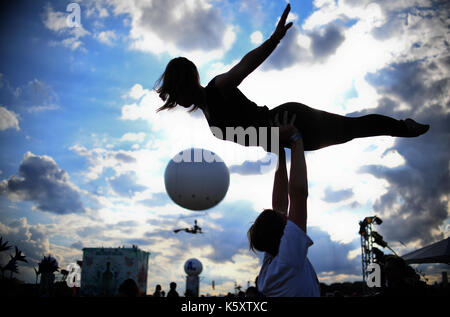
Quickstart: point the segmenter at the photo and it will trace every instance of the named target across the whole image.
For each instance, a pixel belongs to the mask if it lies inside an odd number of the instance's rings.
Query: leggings
[[[315,150],[332,145],[345,143],[355,138],[359,138],[386,135],[393,136],[405,136],[406,130],[406,126],[403,120],[397,120],[383,115],[373,114],[357,117],[347,117],[312,108],[300,103],[289,102],[281,105],[269,111],[269,115],[273,119],[276,113],[280,112],[279,117],[280,123],[282,119],[284,110],[288,112],[290,118],[295,112],[296,118],[294,124],[301,133],[303,137],[304,149],[308,151]]]

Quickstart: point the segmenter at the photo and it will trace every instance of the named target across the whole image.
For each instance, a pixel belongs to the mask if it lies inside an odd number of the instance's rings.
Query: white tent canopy
[[[407,264],[424,263],[445,263],[450,264],[450,237],[440,241],[424,247],[420,249],[414,251],[402,256],[402,257],[406,262]]]

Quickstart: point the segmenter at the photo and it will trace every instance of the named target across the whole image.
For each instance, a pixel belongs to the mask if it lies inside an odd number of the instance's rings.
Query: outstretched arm
[[[248,53],[242,58],[240,62],[229,71],[216,77],[216,85],[223,90],[230,88],[236,87],[251,73],[267,59],[274,50],[286,33],[288,29],[292,26],[292,22],[286,24],[286,20],[290,10],[290,4],[288,4],[283,13],[272,36],[261,45]]]

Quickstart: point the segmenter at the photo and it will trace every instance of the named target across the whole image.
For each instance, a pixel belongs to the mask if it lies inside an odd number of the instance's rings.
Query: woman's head
[[[277,256],[279,246],[284,230],[286,223],[286,216],[280,212],[269,209],[265,209],[256,219],[252,226],[250,228],[247,233],[251,250],[256,251],[267,252],[273,256]]]
[[[193,62],[184,57],[178,57],[173,59],[168,63],[164,72],[155,84],[155,89],[161,99],[165,101],[165,104],[161,107],[156,110],[158,111],[174,108],[178,104],[186,108],[197,102],[201,96],[201,88],[198,70]],[[197,109],[199,105],[194,105],[193,111]]]

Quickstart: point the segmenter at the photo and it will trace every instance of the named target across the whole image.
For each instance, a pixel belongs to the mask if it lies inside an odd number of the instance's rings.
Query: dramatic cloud
[[[290,67],[299,62],[310,61],[311,57],[309,50],[303,46],[299,44],[299,39],[302,35],[299,26],[293,25],[288,31],[287,33],[276,49],[262,66],[261,70],[267,70],[276,69],[281,70],[284,68]]]
[[[414,112],[427,111],[425,106],[437,101],[445,103],[443,104],[439,103],[435,104],[440,107],[446,107],[445,102],[450,99],[444,97],[448,92],[450,88],[450,78],[446,77],[450,69],[448,66],[448,61],[449,55],[434,59],[409,61],[405,62],[392,64],[387,68],[381,70],[375,74],[368,74],[367,79],[371,84],[375,86],[382,95],[388,95],[399,100],[400,102],[404,102],[411,106]],[[404,111],[405,115],[409,111]]]
[[[0,106],[0,131],[3,131],[7,129],[11,129],[20,130],[19,124],[18,115],[12,111],[8,110],[7,108],[3,107]]]
[[[6,224],[0,221],[0,236],[5,240],[9,242],[8,245],[17,246],[20,251],[22,251],[25,256],[28,263],[19,262],[19,279],[29,282],[35,281],[32,267],[37,267],[37,263],[46,255],[50,254],[51,250],[46,228],[42,225],[30,225],[25,218],[21,218]],[[4,265],[9,259],[8,252],[1,252],[0,257],[1,265]],[[14,252],[10,249],[10,253]]]
[[[406,243],[419,240],[420,244],[427,244],[444,237],[444,233],[440,229],[448,217],[448,199],[450,184],[448,165],[448,160],[450,153],[449,137],[450,133],[449,97],[447,93],[450,89],[449,68],[442,62],[442,58],[435,58],[431,57],[425,60],[391,65],[390,67],[370,76],[369,79],[384,96],[380,101],[378,108],[369,110],[401,118],[411,117],[421,122],[430,124],[430,131],[425,135],[412,139],[398,139],[394,147],[405,160],[405,165],[390,169],[385,167],[373,165],[365,166],[360,170],[389,181],[389,190],[374,203],[375,211],[384,217],[383,232],[388,240],[399,241]],[[369,113],[368,110],[359,114]]]
[[[9,241],[9,245],[16,245],[24,254],[31,263],[39,261],[44,254],[48,254],[50,252],[50,248],[48,239],[45,228],[41,225],[30,225],[25,218],[21,218],[6,224],[0,222],[0,236],[2,236],[4,241]]]
[[[56,163],[51,157],[45,156],[36,156],[28,151],[24,156],[19,168],[19,175],[1,181],[0,186],[0,194],[7,194],[9,199],[14,200],[24,200],[33,202],[38,210],[52,212],[57,214],[80,213],[86,212],[82,202],[79,190],[75,185],[70,182],[68,173],[60,169]]]
[[[329,187],[326,187],[323,199],[326,202],[334,203],[342,201],[351,198],[353,195],[353,191],[350,187],[349,189],[335,190]]]
[[[322,25],[311,30],[302,31],[299,27],[295,25],[289,29],[286,35],[275,50],[262,67],[263,70],[268,70],[275,69],[279,70],[293,66],[298,63],[303,63],[310,64],[324,61],[331,55],[335,53],[339,46],[343,43],[345,39],[343,21],[338,20],[326,25]]]
[[[316,31],[310,34],[311,40],[311,47],[313,55],[316,60],[321,60],[336,52],[337,49],[342,43],[345,39],[343,32],[339,26],[335,24],[329,24],[323,28]]]
[[[34,263],[49,253],[64,260],[62,267],[71,259],[79,259],[82,247],[115,247],[125,244],[136,244],[151,252],[149,267],[149,290],[172,279],[184,287],[183,263],[190,257],[200,258],[204,265],[202,286],[216,280],[215,294],[232,291],[235,281],[243,286],[258,273],[261,256],[248,251],[247,230],[262,209],[270,206],[274,168],[265,153],[214,139],[200,110],[188,115],[184,109],[155,113],[162,101],[150,88],[153,76],[161,75],[166,59],[181,54],[196,61],[203,81],[228,69],[247,52],[244,48],[256,45],[274,29],[280,3],[252,0],[238,2],[202,0],[180,1],[96,0],[81,3],[83,28],[68,28],[64,4],[44,5],[37,15],[28,14],[23,18],[41,27],[41,36],[29,38],[11,36],[10,45],[29,43],[64,46],[73,50],[53,50],[55,63],[67,61],[87,70],[78,94],[71,101],[58,89],[58,96],[47,82],[62,90],[61,81],[78,80],[72,69],[56,66],[61,72],[50,71],[44,82],[40,79],[21,78],[19,67],[14,88],[0,75],[0,131],[36,131],[35,138],[43,142],[32,145],[21,133],[0,133],[15,138],[8,141],[24,153],[35,145],[52,157],[26,154],[15,177],[10,170],[12,156],[5,153],[0,183],[4,212],[0,224],[0,235],[21,247]],[[314,242],[308,255],[321,281],[332,282],[360,278],[360,250],[357,222],[368,213],[378,214],[384,221],[378,230],[399,254],[448,236],[450,102],[448,36],[449,1],[385,0],[314,0],[312,11],[299,11],[304,7],[293,4],[294,25],[271,57],[239,87],[258,104],[271,108],[284,102],[296,101],[338,114],[361,115],[375,112],[400,118],[411,117],[432,126],[426,135],[411,140],[386,137],[359,139],[346,144],[307,153],[310,188],[308,232]],[[191,146],[207,148],[219,154],[229,167],[232,178],[226,198],[217,206],[205,212],[191,212],[173,203],[164,190],[164,166],[179,150]],[[91,103],[99,114],[103,105],[111,113],[98,122],[98,116],[81,116],[82,124],[68,125],[60,139],[65,145],[56,149],[45,137],[51,125],[37,132],[34,122],[40,118],[55,119],[36,112],[64,107],[58,116],[80,119],[76,105]],[[87,206],[86,195],[73,182],[80,182],[91,189],[100,206],[92,211]],[[195,218],[205,234],[173,233],[174,229],[192,227]],[[71,179],[55,162],[70,164]],[[145,58],[137,58],[131,49],[152,53]],[[29,218],[15,219],[15,208],[21,208],[20,215],[30,215],[34,219]],[[70,153],[65,153],[67,141],[75,140]],[[34,276],[31,266],[25,269],[32,283]],[[6,198],[31,202],[10,204]],[[29,210],[45,210],[55,214],[38,214]],[[126,72],[131,72],[137,81],[130,82]],[[237,45],[233,46],[237,34],[242,37]],[[121,57],[127,62],[115,63],[116,57]],[[40,221],[56,223],[48,225],[34,224]],[[94,54],[78,54],[88,50]]]
[[[114,14],[128,14],[131,19],[131,29],[129,35],[132,41],[132,48],[157,54],[168,52],[172,55],[176,55],[182,52],[191,55],[197,56],[199,60],[203,59],[220,58],[231,46],[235,38],[232,26],[226,24],[218,8],[214,8],[208,1],[196,0],[188,2],[172,0],[168,1],[155,1],[151,2],[133,1],[126,2],[117,0],[109,2],[114,8]]]
[[[255,211],[249,202],[241,201],[243,202],[231,203],[224,203],[220,206],[223,211],[223,217],[216,222],[220,229],[215,231],[213,227],[205,229],[209,231],[210,239],[210,244],[212,248],[212,253],[207,257],[215,262],[219,262],[233,261],[233,256],[242,250],[248,251],[249,246],[246,234],[251,225],[261,211]]]
[[[313,265],[317,274],[332,272],[337,275],[340,274],[359,275],[361,272],[361,261],[360,257],[349,258],[349,252],[359,247],[359,239],[352,243],[341,243],[333,241],[328,233],[317,227],[310,227],[308,233],[314,243],[308,250],[308,257]]]

